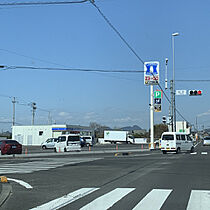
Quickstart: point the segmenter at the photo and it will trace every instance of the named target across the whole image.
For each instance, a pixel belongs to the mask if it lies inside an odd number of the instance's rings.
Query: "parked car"
[[[207,146],[210,145],[210,136],[206,136],[208,137],[204,137],[203,142],[203,146]]]
[[[84,147],[86,144],[86,140],[82,137],[80,137],[80,143],[81,147]]]
[[[22,154],[22,145],[15,140],[1,140],[1,144],[0,142],[1,148],[1,155],[8,154]]]
[[[48,138],[46,141],[41,144],[42,149],[54,149],[55,143],[57,142],[58,138]]]
[[[81,137],[84,141],[86,146],[93,146],[93,140],[92,136],[81,136]]]

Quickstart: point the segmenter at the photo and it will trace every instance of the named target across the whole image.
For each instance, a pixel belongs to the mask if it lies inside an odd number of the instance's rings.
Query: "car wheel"
[[[190,151],[190,153],[193,153],[194,151],[194,147],[192,147]]]
[[[42,145],[42,149],[45,150],[46,148],[45,144],[43,147]]]
[[[180,152],[180,148],[177,148],[176,153],[177,154],[181,153]]]
[[[67,152],[66,148],[64,148],[64,152]]]
[[[56,148],[54,148],[54,152],[57,152]]]

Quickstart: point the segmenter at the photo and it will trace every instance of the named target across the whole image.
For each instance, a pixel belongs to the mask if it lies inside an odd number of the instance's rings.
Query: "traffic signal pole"
[[[153,97],[154,97],[153,89],[153,85],[150,85],[150,141],[151,145],[150,146],[150,150],[153,150],[154,148],[154,101]]]

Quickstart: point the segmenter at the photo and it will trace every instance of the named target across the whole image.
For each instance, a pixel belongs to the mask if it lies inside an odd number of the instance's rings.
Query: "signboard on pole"
[[[155,85],[159,84],[159,62],[155,61],[151,62],[145,62],[144,65],[144,84],[147,85]]]
[[[154,104],[154,111],[157,112],[161,112],[161,104]]]
[[[161,98],[155,98],[154,100],[154,104],[161,104]]]
[[[187,95],[187,90],[176,90],[176,95]]]
[[[154,98],[158,98],[161,99],[162,97],[162,91],[160,90],[156,90],[158,91],[154,91]]]

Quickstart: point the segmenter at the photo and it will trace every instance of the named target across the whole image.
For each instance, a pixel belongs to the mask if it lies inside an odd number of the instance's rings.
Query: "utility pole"
[[[15,123],[15,106],[16,100],[14,96],[12,101],[13,105],[13,115],[12,124],[14,127]]]
[[[34,102],[32,102],[32,125],[34,125],[35,112],[37,108],[36,105],[36,103]]]
[[[166,58],[165,61],[165,89],[167,90],[168,89],[167,80],[167,70],[168,62],[168,58]]]

